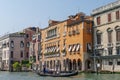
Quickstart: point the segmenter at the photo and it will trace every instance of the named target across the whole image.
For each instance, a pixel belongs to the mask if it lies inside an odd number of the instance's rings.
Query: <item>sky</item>
[[[61,21],[67,19],[69,15],[74,15],[79,12],[83,12],[88,15],[90,15],[93,9],[97,8],[112,2],[116,1],[118,0],[0,0],[0,35],[6,35],[4,34],[20,31],[24,29],[24,28],[38,26],[41,28],[44,28],[48,26],[48,22],[51,18],[51,20],[56,20]]]

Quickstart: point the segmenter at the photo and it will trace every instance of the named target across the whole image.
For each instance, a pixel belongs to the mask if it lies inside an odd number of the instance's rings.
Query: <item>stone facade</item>
[[[20,61],[24,60],[24,34],[17,33],[13,33],[11,34],[5,35],[1,37],[0,38],[0,43],[1,49],[0,50],[2,57],[2,62],[1,60],[2,66],[2,68],[0,69],[5,70],[12,70],[12,64],[17,61],[18,62],[22,62]]]
[[[94,52],[97,57],[96,59],[95,66],[98,62],[99,63],[102,65],[100,66],[101,70],[118,71],[120,71],[120,54],[119,56],[120,52],[120,0],[117,1],[112,3],[111,3],[107,5],[101,7],[94,10],[93,9],[92,15],[94,18],[94,24],[93,28],[94,32]]]
[[[33,70],[38,70],[40,68],[39,61],[39,60],[41,56],[40,57],[41,49],[41,34],[39,28],[37,28],[36,32],[32,37],[32,41],[30,43],[29,51],[30,55],[30,59],[29,57],[31,64],[32,62],[32,66]]]

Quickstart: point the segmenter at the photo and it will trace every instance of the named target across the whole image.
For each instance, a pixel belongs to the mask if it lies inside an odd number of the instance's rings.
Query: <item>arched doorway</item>
[[[49,61],[47,61],[47,68],[49,68]]]
[[[73,63],[73,70],[77,70],[76,60],[74,58]]]
[[[52,69],[52,60],[50,60],[50,69]]]
[[[77,64],[77,68],[80,72],[82,68],[82,64],[80,59],[78,59]]]
[[[69,58],[69,63],[68,70],[71,71],[72,69],[72,62]]]
[[[85,67],[86,65],[85,70],[92,70],[92,61],[89,59],[85,61]]]

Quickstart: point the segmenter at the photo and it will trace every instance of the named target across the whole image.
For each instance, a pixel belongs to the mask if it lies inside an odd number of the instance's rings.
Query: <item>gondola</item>
[[[68,77],[78,75],[78,71],[65,71],[63,72],[58,72],[60,73],[55,72],[49,73],[37,72],[37,74],[41,76],[45,76],[58,77]]]

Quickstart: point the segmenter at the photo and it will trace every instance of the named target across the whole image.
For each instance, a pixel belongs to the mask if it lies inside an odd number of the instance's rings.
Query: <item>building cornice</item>
[[[114,9],[119,8],[120,8],[120,0],[117,1],[112,3],[111,3],[101,7],[94,9],[91,14],[93,16],[106,12],[107,12]]]
[[[117,20],[107,23],[95,26],[94,27],[94,28],[103,26],[115,23],[116,22],[120,22],[120,20]],[[115,27],[116,27],[116,26],[115,25]]]

